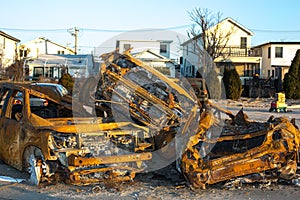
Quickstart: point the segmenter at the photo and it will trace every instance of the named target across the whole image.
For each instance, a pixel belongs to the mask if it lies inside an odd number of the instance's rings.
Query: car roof
[[[61,84],[53,83],[31,83],[31,85],[45,85],[45,86],[47,85],[52,86],[56,86]]]

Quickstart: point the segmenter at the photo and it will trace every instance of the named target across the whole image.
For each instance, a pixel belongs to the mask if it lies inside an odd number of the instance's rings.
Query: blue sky
[[[187,29],[187,25],[191,24],[188,12],[196,8],[207,8],[214,12],[221,11],[223,18],[230,17],[254,32],[255,34],[252,39],[252,45],[256,45],[270,41],[300,41],[300,1],[296,0],[276,1],[267,0],[263,1],[259,0],[244,1],[238,0],[145,0],[50,0],[33,0],[23,1],[12,0],[2,2],[0,30],[18,38],[22,43],[39,37],[44,37],[63,45],[74,46],[74,38],[66,29],[77,27],[80,29],[78,43],[81,53],[86,53],[110,38],[123,33],[116,30],[127,31],[148,28],[155,28],[164,29],[172,27],[180,27],[171,30],[185,35]],[[115,30],[110,32],[100,30]],[[89,30],[96,29],[96,31]]]

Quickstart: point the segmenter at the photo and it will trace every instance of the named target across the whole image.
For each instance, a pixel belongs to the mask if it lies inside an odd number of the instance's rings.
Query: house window
[[[3,46],[2,44],[3,48],[4,50],[6,45],[6,43],[5,45],[6,41],[6,38],[3,38]]]
[[[282,58],[283,56],[283,47],[275,47],[275,57],[278,58]]]
[[[29,51],[20,49],[19,53],[20,55],[20,57],[27,57],[27,52]]]
[[[41,76],[44,76],[44,68],[42,67],[34,67],[33,73],[33,77],[36,77],[37,78]]]
[[[53,74],[54,68],[52,67],[47,67],[44,69],[45,77],[53,78]]]
[[[125,44],[123,45],[124,51],[125,51],[129,49],[130,49],[131,45],[129,44]]]
[[[167,53],[167,45],[165,44],[160,44],[160,53]]]
[[[240,48],[247,48],[247,37],[241,37],[240,46]]]
[[[57,52],[59,53],[57,54],[63,55],[64,53],[64,51],[62,50]]]
[[[268,47],[268,58],[272,57],[271,56],[271,47]]]

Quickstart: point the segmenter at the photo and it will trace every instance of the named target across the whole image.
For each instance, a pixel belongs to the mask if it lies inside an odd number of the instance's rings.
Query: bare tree
[[[190,53],[195,55],[196,60],[193,60],[193,63],[197,65],[197,75],[206,79],[207,85],[210,92],[211,98],[219,99],[222,95],[222,87],[221,83],[218,78],[218,72],[216,71],[215,62],[214,62],[216,58],[221,57],[225,60],[230,55],[230,51],[226,48],[231,37],[236,31],[234,25],[226,24],[224,27],[221,19],[222,15],[220,12],[213,12],[205,8],[196,8],[188,13],[193,24],[191,28],[187,32],[189,38],[193,47],[193,51],[189,51],[189,46],[187,46],[187,51]]]
[[[188,33],[189,38],[196,40],[202,39],[197,43],[196,48],[197,54],[205,51],[211,56],[213,60],[218,57],[228,55],[228,53],[224,50],[226,47],[230,38],[235,31],[234,26],[224,29],[224,27],[221,27],[221,19],[222,15],[219,11],[215,13],[205,8],[196,8],[188,13],[193,24]]]

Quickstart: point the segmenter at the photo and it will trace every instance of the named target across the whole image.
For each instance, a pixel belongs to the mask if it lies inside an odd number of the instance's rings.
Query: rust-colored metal
[[[92,165],[111,164],[116,163],[137,162],[146,160],[150,160],[152,158],[152,154],[150,153],[141,153],[137,154],[130,154],[114,156],[105,156],[99,157],[87,158],[76,156],[69,156],[68,163],[68,164],[75,167],[79,167],[83,166]]]
[[[147,148],[151,149],[153,145],[146,140],[150,137],[148,128],[129,122],[117,122],[103,123],[104,120],[100,117],[77,117],[72,115],[80,110],[78,109],[73,112],[72,105],[68,98],[54,97],[48,95],[47,91],[39,88],[32,88],[30,84],[8,82],[10,83],[0,83],[0,99],[1,105],[0,128],[0,159],[6,163],[18,169],[33,173],[36,172],[38,177],[33,182],[37,184],[44,181],[53,181],[58,174],[63,180],[65,176],[71,179],[65,181],[77,184],[86,184],[99,182],[107,179],[106,175],[110,174],[109,178],[113,181],[129,180],[133,179],[136,173],[144,170],[144,162],[152,159],[152,155],[150,152],[141,152],[141,150],[148,151]],[[101,173],[105,175],[103,180],[99,178],[93,177],[92,173]],[[38,107],[33,106],[32,101],[42,102],[47,100],[47,104],[38,104]],[[36,160],[31,163],[31,159]]]
[[[290,179],[296,174],[297,162],[299,165],[300,136],[300,132],[286,117],[278,118],[268,122],[257,122],[249,121],[244,113],[241,110],[236,116],[223,127],[222,132],[218,137],[210,136],[206,135],[207,131],[213,126],[214,118],[213,114],[209,112],[204,113],[200,121],[199,132],[194,136],[190,138],[185,152],[182,157],[181,170],[194,188],[206,188],[206,185],[217,183],[246,175],[264,172],[270,170],[281,171],[277,177]],[[214,145],[208,153],[201,152],[201,148],[208,148],[210,145]]]
[[[31,171],[28,167],[34,168],[39,176],[35,182],[48,181],[59,175],[63,179],[67,177],[66,182],[78,185],[92,184],[105,181],[111,181],[115,182],[132,180],[136,174],[144,170],[152,156],[152,151],[161,150],[162,157],[173,161],[179,157],[174,156],[176,149],[170,149],[167,145],[180,134],[179,140],[183,141],[179,150],[182,154],[180,164],[181,171],[194,188],[204,188],[208,185],[217,183],[239,177],[267,172],[279,179],[291,180],[296,176],[300,160],[300,133],[294,119],[290,121],[285,117],[270,119],[265,122],[250,121],[247,116],[242,110],[235,115],[231,112],[208,101],[203,108],[196,96],[188,86],[178,80],[174,81],[132,56],[130,50],[122,53],[115,51],[101,56],[103,63],[98,81],[95,77],[87,79],[77,99],[69,96],[59,96],[47,89],[23,83],[0,83],[0,158],[6,163],[20,170]],[[229,116],[221,126],[211,109],[215,109]],[[47,100],[47,104],[35,107],[30,104],[34,100]],[[85,105],[95,108],[95,112],[87,112]],[[16,104],[17,100],[21,100],[22,104]],[[21,92],[21,97],[16,96]]]

